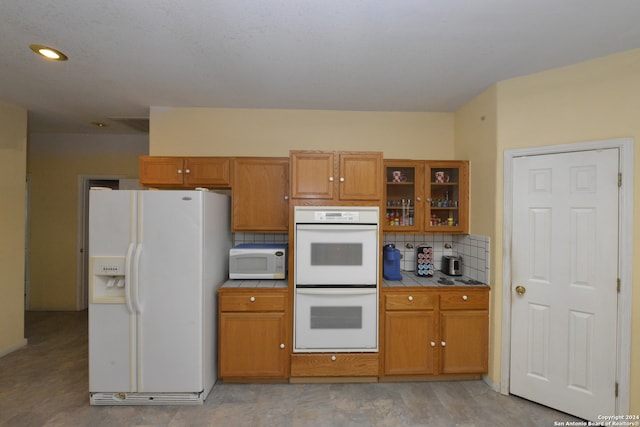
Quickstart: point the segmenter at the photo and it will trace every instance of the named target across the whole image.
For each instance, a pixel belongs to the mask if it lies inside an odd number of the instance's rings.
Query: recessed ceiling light
[[[103,122],[93,121],[95,122],[91,122],[91,124],[97,127],[103,128],[108,127],[109,127],[109,124]]]
[[[65,61],[69,58],[63,53],[53,48],[47,46],[36,44],[31,44],[30,49],[40,55],[48,59],[59,61]]]

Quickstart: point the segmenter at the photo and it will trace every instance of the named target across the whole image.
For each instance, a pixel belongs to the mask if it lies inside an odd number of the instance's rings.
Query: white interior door
[[[511,345],[510,392],[585,419],[596,420],[598,415],[615,414],[616,342],[618,256],[618,185],[619,155],[618,148],[522,157],[513,159],[513,193]]]

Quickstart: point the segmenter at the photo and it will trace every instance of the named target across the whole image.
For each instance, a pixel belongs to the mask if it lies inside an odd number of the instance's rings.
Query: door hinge
[[[621,187],[622,185],[622,173],[618,173],[618,187]]]
[[[619,387],[618,382],[616,382],[615,385],[615,397],[618,397]]]
[[[619,278],[617,278],[617,292],[620,293],[621,287],[621,279]]]

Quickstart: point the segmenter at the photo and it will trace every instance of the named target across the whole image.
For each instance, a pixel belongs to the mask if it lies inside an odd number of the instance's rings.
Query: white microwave
[[[287,244],[240,244],[230,249],[229,256],[229,279],[285,279],[287,271]]]

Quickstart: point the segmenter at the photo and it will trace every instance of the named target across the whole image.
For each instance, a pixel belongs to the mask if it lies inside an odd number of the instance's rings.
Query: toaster
[[[463,273],[463,264],[461,256],[443,256],[442,261],[441,271],[447,275],[456,276],[461,276]]]

